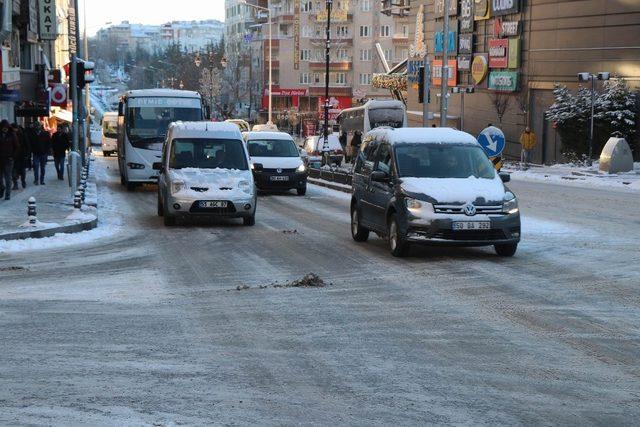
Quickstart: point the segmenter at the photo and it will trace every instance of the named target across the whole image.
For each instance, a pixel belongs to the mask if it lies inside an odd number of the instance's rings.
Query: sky
[[[108,22],[115,24],[127,20],[132,23],[157,24],[175,20],[194,20],[217,19],[224,22],[224,0],[101,0],[79,0],[79,5],[82,13],[83,2],[87,5],[87,30],[89,35],[93,35]]]

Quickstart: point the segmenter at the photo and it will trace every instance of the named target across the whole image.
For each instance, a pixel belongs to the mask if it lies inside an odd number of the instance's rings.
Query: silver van
[[[243,218],[244,225],[251,226],[255,224],[257,193],[250,165],[248,153],[238,126],[230,123],[198,122],[177,122],[170,125],[162,153],[162,161],[153,164],[153,168],[159,171],[158,186],[158,215],[163,217],[166,226],[175,225],[176,219],[189,217],[228,218]]]

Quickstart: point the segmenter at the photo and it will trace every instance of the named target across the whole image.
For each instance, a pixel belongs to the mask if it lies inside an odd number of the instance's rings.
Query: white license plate
[[[272,176],[270,177],[271,181],[289,181],[289,176]]]
[[[228,204],[228,202],[224,201],[200,201],[199,203],[199,207],[202,208],[227,208]]]
[[[487,221],[475,221],[473,222],[453,222],[452,226],[453,230],[491,230],[491,222]]]

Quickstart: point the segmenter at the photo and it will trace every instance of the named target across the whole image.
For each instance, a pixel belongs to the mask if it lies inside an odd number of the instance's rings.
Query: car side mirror
[[[163,170],[163,166],[161,162],[156,162],[152,164],[152,169],[157,171],[161,171]]]
[[[264,168],[262,164],[258,163],[254,163],[253,166],[253,171],[256,172],[262,172]]]
[[[375,171],[371,173],[371,181],[376,182],[382,182],[386,183],[389,182],[389,176],[386,172],[380,171]]]
[[[503,183],[507,183],[511,181],[511,177],[509,173],[499,173],[499,175]]]

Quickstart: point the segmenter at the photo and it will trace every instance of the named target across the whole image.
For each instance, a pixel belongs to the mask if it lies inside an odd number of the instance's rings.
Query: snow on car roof
[[[467,133],[451,128],[378,128],[369,132],[368,135],[385,140],[391,144],[406,143],[448,143],[477,145],[478,143],[475,137]]]
[[[246,132],[245,135],[247,140],[257,139],[266,140],[264,139],[283,140],[293,140],[292,136],[285,132],[279,132],[257,131],[252,131],[250,132]]]
[[[242,136],[237,125],[231,123],[221,122],[214,122],[202,121],[200,122],[175,122],[170,125],[170,129],[173,138],[180,137],[210,137],[214,135],[205,135],[209,133],[216,133],[215,137],[222,138],[242,139]]]

